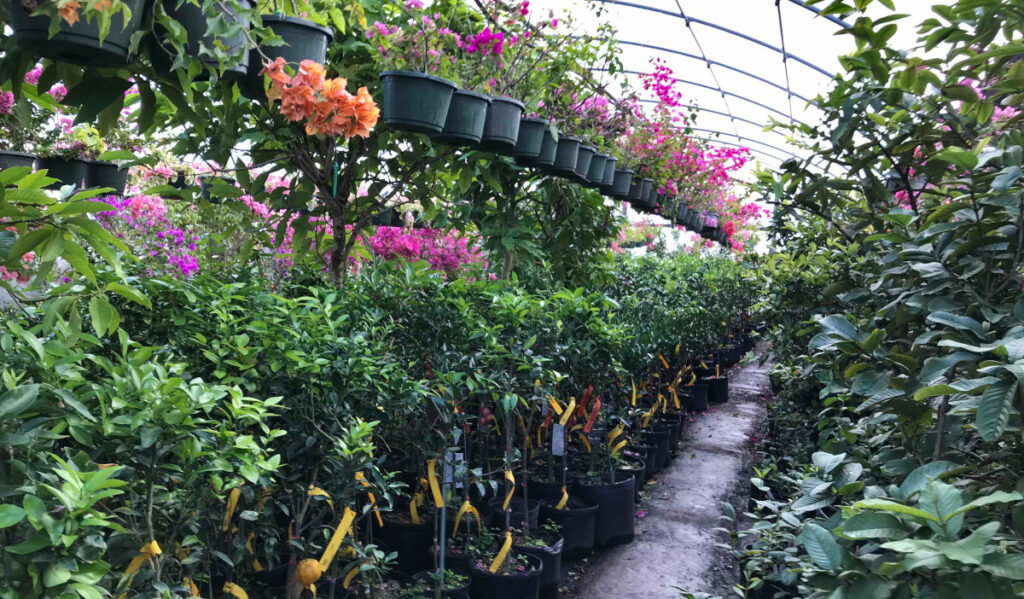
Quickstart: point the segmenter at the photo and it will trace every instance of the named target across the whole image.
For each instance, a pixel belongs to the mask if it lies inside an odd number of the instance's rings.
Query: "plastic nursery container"
[[[575,485],[575,492],[583,498],[598,504],[599,508],[595,528],[595,540],[597,544],[607,546],[630,542],[634,539],[634,482],[632,476],[622,477],[617,476],[614,483],[587,484],[580,481]]]
[[[543,573],[543,564],[537,556],[524,554],[530,566],[523,572],[514,571],[507,574],[491,573],[484,563],[483,568],[479,567],[476,559],[471,562],[471,598],[476,599],[538,599],[540,590],[541,580]],[[510,552],[507,559],[511,559],[515,552]]]
[[[563,538],[562,557],[569,560],[581,559],[591,554],[594,546],[596,521],[599,508],[598,504],[577,496],[570,495],[566,505],[560,510],[554,508],[559,500],[542,500],[541,515],[542,521],[549,521],[559,526],[560,532]]]
[[[115,67],[128,65],[131,38],[139,29],[143,21],[147,0],[125,0],[132,17],[126,22],[123,14],[119,12],[112,15],[109,30],[101,43],[99,37],[99,18],[88,22],[84,17],[72,26],[60,18],[58,32],[51,39],[49,32],[51,18],[45,15],[30,16],[31,11],[25,8],[20,0],[12,0],[10,4],[10,25],[14,32],[15,41],[19,47],[40,56],[57,61],[96,67]]]
[[[442,131],[433,138],[437,141],[451,145],[464,145],[471,146],[479,144],[483,136],[488,110],[492,99],[486,95],[466,90],[456,90],[453,94]]]
[[[512,154],[515,150],[519,134],[521,120],[525,112],[525,105],[518,100],[506,97],[492,97],[487,113],[481,144],[483,148],[505,154]]]
[[[381,118],[389,127],[401,130],[430,134],[437,134],[443,130],[452,99],[457,86],[449,80],[423,73],[406,71],[385,71],[380,74],[383,84]]]

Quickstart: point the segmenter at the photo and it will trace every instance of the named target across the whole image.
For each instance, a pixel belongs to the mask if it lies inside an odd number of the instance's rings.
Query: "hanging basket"
[[[215,4],[218,17],[231,24],[240,24],[242,28],[235,36],[227,37],[209,35],[207,17],[200,6],[185,2],[178,6],[177,0],[163,0],[162,5],[164,12],[179,23],[186,33],[187,39],[185,50],[191,56],[199,60],[208,68],[219,69],[221,64],[212,56],[200,55],[200,47],[219,45],[231,52],[235,52],[247,46],[246,32],[249,28],[249,21],[236,14],[230,6],[222,4]],[[152,66],[158,74],[168,77],[172,75],[173,58],[154,36],[147,36],[146,43]],[[239,63],[225,68],[224,77],[244,77],[249,69],[251,52],[245,50]],[[197,80],[209,79],[209,72],[205,71],[196,77]],[[244,0],[242,5],[249,5]]]
[[[484,133],[484,128],[489,107],[492,99],[482,94],[466,90],[457,90],[453,93],[443,129],[434,139],[442,143],[455,146],[474,146],[479,144]]]
[[[514,153],[519,135],[520,123],[525,111],[525,105],[516,99],[504,97],[492,97],[488,110],[481,144],[483,148],[504,154],[510,154]]]
[[[612,185],[612,195],[618,199],[625,200],[630,199],[630,194],[633,189],[633,179],[634,171],[630,169],[614,169],[614,177]]]
[[[600,187],[601,191],[606,195],[612,195],[613,191],[613,187],[616,168],[617,158],[609,156],[607,156],[605,162],[604,173],[603,171]]]
[[[105,187],[114,188],[114,195],[122,195],[126,186],[127,182],[128,173],[127,169],[120,169],[115,162],[95,161],[90,160],[86,161],[87,167],[85,182],[85,187],[90,188],[101,188]]]
[[[22,152],[4,150],[0,150],[0,170],[17,167],[32,167],[36,159],[34,155]]]
[[[542,119],[531,117],[523,117],[520,121],[517,143],[512,154],[518,162],[527,164],[534,163],[539,157],[544,146],[545,134],[548,128],[548,122]],[[552,138],[552,161],[553,157],[554,142]]]
[[[423,73],[407,71],[384,71],[379,75],[383,83],[381,117],[385,124],[395,129],[428,134],[437,134],[443,130],[453,95],[457,87],[455,83],[443,78]]]
[[[605,165],[608,159],[608,155],[601,153],[595,153],[591,160],[587,175],[587,187],[596,188],[600,186],[604,178],[605,169]]]
[[[522,164],[551,169],[555,162],[559,142],[556,138],[557,134],[557,128],[547,123],[543,132],[543,138],[540,152],[536,158],[531,160],[527,159],[518,160]]]
[[[578,182],[586,184],[588,180],[587,177],[592,160],[597,150],[593,146],[581,145],[577,155],[577,161],[575,169],[575,178]]]
[[[270,29],[283,40],[284,45],[264,45],[250,50],[247,73],[238,81],[239,93],[252,100],[266,100],[263,75],[259,74],[264,67],[264,55],[272,62],[279,57],[294,67],[304,60],[310,60],[322,64],[326,63],[327,49],[334,35],[331,29],[305,19],[280,15],[260,15],[263,26]]]
[[[47,170],[47,176],[58,180],[58,182],[48,186],[47,189],[58,189],[63,186],[68,185],[73,185],[79,188],[83,187],[87,174],[87,164],[84,160],[76,159],[69,160],[62,158],[51,157],[47,158],[40,158],[38,162],[38,170]]]
[[[578,156],[580,150],[581,140],[579,137],[565,135],[560,137],[558,141],[555,159],[552,168],[552,170],[560,174],[569,175],[575,174]]]
[[[146,0],[125,0],[132,17],[126,22],[122,13],[118,12],[112,16],[108,33],[100,43],[99,20],[94,18],[88,23],[84,17],[71,26],[61,18],[58,31],[51,39],[49,33],[51,18],[45,15],[31,16],[20,0],[12,0],[9,26],[13,29],[15,41],[19,47],[42,57],[57,61],[95,67],[119,67],[128,65],[131,36],[140,28],[146,7]]]

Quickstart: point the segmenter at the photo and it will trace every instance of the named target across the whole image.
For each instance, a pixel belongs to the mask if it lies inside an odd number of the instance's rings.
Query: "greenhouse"
[[[1011,599],[1024,593],[1024,3],[1010,0],[9,0],[0,14],[0,599],[662,599]]]

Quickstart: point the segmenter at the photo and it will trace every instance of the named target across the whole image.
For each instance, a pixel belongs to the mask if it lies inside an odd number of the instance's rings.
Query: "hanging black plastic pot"
[[[706,379],[710,389],[708,393],[710,403],[719,404],[727,402],[729,393],[728,388],[728,378],[724,376]]]
[[[579,153],[581,144],[581,138],[573,136],[563,135],[559,137],[554,163],[552,166],[553,171],[563,174],[571,175],[575,173]]]
[[[33,167],[37,156],[28,153],[4,150],[0,150],[0,170],[17,167]]]
[[[549,123],[543,119],[532,117],[524,117],[520,120],[518,138],[512,155],[520,164],[535,164],[541,154],[544,147],[545,135],[548,131]],[[552,162],[555,145],[552,137],[550,146]]]
[[[599,507],[595,531],[595,540],[599,545],[608,546],[632,541],[634,537],[634,484],[632,476],[620,478],[616,475],[616,482],[610,483],[588,484],[578,480],[574,491],[583,498],[598,504]]]
[[[523,159],[517,160],[522,164],[538,167],[550,168],[554,165],[558,149],[559,142],[556,140],[557,128],[552,125],[547,125],[544,129],[541,149],[538,155],[535,159]]]
[[[646,203],[652,211],[656,206],[658,202],[657,184],[655,181],[651,180],[650,188],[648,189],[646,197]]]
[[[238,79],[239,92],[250,100],[266,100],[263,75],[258,74],[264,67],[264,55],[272,62],[279,57],[294,68],[304,60],[311,60],[321,64],[326,63],[327,49],[334,35],[331,29],[305,19],[281,15],[268,14],[260,16],[263,26],[270,29],[283,40],[284,45],[264,45],[250,50],[248,68],[245,77]]]
[[[237,15],[233,8],[225,4],[215,4],[215,10],[223,20],[229,23],[239,22],[244,30],[231,37],[221,37],[208,34],[207,17],[200,6],[185,1],[178,7],[178,0],[162,0],[162,6],[165,13],[178,22],[185,31],[187,39],[185,49],[188,54],[198,59],[206,66],[215,69],[221,68],[219,62],[213,57],[200,55],[200,46],[212,47],[218,45],[231,52],[236,52],[248,44],[245,32],[249,29],[249,21]],[[170,76],[174,59],[155,37],[149,36],[146,41],[152,66],[161,75]],[[225,68],[224,77],[243,77],[248,72],[251,52],[245,50],[239,63]],[[209,72],[199,74],[196,79],[208,78]],[[249,4],[243,1],[243,5]]]
[[[577,155],[577,161],[575,169],[575,179],[581,183],[585,183],[588,181],[587,176],[589,172],[590,165],[597,150],[593,146],[581,145]]]
[[[513,527],[521,528],[521,523],[526,521],[530,528],[536,528],[538,524],[540,502],[532,498],[527,503],[520,497],[512,497],[509,503],[510,521]],[[505,527],[505,515],[502,509],[504,496],[490,498],[487,503],[490,513],[488,521],[491,526]],[[524,505],[527,512],[524,518]]]
[[[649,178],[643,178],[641,181],[641,186],[639,202],[642,205],[646,207],[653,207],[653,203],[651,200],[651,195],[654,188],[654,180]]]
[[[605,167],[599,187],[600,191],[605,195],[611,197],[615,194],[613,188],[616,169],[617,158],[611,156],[607,156],[605,162]]]
[[[708,385],[705,383],[697,383],[688,387],[689,391],[689,396],[687,402],[687,408],[692,412],[702,412],[708,410]]]
[[[632,178],[629,185],[629,189],[627,193],[627,199],[634,208],[636,208],[642,203],[643,193],[643,184],[642,180],[636,178]]]
[[[471,596],[475,599],[538,599],[543,573],[543,565],[540,559],[534,555],[520,554],[524,556],[530,565],[523,573],[514,569],[507,574],[491,573],[488,568],[489,564],[479,563],[475,560],[471,563]],[[506,559],[513,559],[514,552],[510,552]]]
[[[689,216],[690,210],[688,206],[684,205],[680,205],[677,211],[677,222],[680,224],[684,224]]]
[[[542,521],[548,521],[557,525],[563,538],[562,557],[568,560],[574,560],[586,557],[592,552],[594,544],[596,520],[599,506],[595,503],[576,496],[570,496],[565,506],[560,510],[555,508],[559,500],[547,501],[542,501],[541,512]]]
[[[430,134],[440,133],[444,126],[454,92],[457,88],[456,84],[446,79],[423,73],[404,71],[385,71],[380,74],[383,83],[382,96],[381,118],[388,126],[402,130]]]
[[[127,181],[128,173],[127,169],[120,169],[116,163],[111,162],[87,160],[87,171],[85,183],[85,187],[94,188],[108,187],[115,189],[114,194],[119,195],[123,194]]]
[[[590,164],[587,174],[587,187],[596,187],[600,186],[604,179],[605,165],[608,159],[608,155],[601,153],[595,153],[592,158]]]
[[[632,185],[634,172],[630,169],[616,169],[614,171],[614,177],[612,185],[612,194],[619,199],[629,199],[633,189]],[[637,189],[637,194],[640,192]]]
[[[53,157],[45,158],[41,157],[38,162],[38,166],[37,170],[47,170],[47,177],[58,179],[58,182],[54,183],[47,187],[49,189],[58,189],[63,186],[68,185],[73,185],[76,187],[83,187],[87,176],[87,164],[84,160],[76,159],[68,160],[63,158]]]
[[[49,32],[51,17],[43,15],[33,17],[20,0],[11,0],[10,25],[14,32],[15,41],[20,48],[52,60],[95,67],[120,67],[128,64],[131,37],[140,29],[146,10],[147,0],[124,0],[132,15],[127,22],[121,11],[112,15],[108,33],[100,43],[99,19],[94,17],[90,23],[83,17],[72,26],[60,18],[58,32],[51,39]]]
[[[485,95],[466,90],[456,90],[453,94],[443,129],[434,139],[439,142],[451,145],[478,145],[484,133],[484,129],[491,98]]]
[[[481,146],[486,149],[504,154],[512,154],[515,150],[520,128],[520,122],[525,112],[525,105],[518,100],[506,97],[492,97],[488,109]]]
[[[450,570],[467,577],[465,583],[457,587],[451,587],[444,589],[441,596],[447,599],[461,599],[469,595],[471,582],[469,576],[468,570],[460,571],[446,563],[446,570]],[[415,583],[425,583],[426,590],[421,591],[420,596],[425,597],[436,597],[436,592],[435,588],[436,582],[432,577],[436,574],[436,570],[431,569],[415,573],[412,577]]]
[[[513,545],[512,551],[536,557],[541,561],[543,568],[541,577],[539,599],[557,599],[561,570],[564,541],[560,536],[556,541],[545,547],[537,547],[521,545]]]

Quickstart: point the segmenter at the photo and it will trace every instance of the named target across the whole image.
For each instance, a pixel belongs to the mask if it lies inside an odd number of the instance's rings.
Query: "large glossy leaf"
[[[879,510],[906,515],[934,522],[938,522],[938,518],[933,514],[915,507],[907,506],[897,502],[880,498],[873,498],[860,501],[853,505],[854,508]]]
[[[29,385],[22,385],[8,391],[0,396],[0,421],[7,419],[14,418],[32,406],[38,396],[39,384],[31,384]]]
[[[1018,553],[995,556],[987,556],[980,567],[987,572],[993,575],[1014,580],[1024,580],[1024,554]]]
[[[979,338],[984,339],[984,331],[981,323],[974,319],[969,317],[942,311],[938,312],[933,312],[927,317],[927,321],[948,325],[960,330],[972,332]]]
[[[999,438],[1006,428],[1013,405],[1020,383],[1014,379],[1000,381],[989,386],[978,401],[976,426],[981,437],[987,441],[993,441]]]
[[[950,472],[958,466],[954,463],[946,461],[936,461],[924,465],[916,469],[907,475],[900,487],[901,498],[905,500],[909,499],[931,481],[941,479],[946,474]]]
[[[841,566],[843,552],[831,532],[814,523],[807,523],[800,537],[805,548],[812,560],[818,567],[828,570],[835,570]]]
[[[932,528],[943,533],[950,538],[954,537],[961,527],[963,520],[963,516],[957,516],[956,511],[964,505],[960,490],[953,486],[942,482],[931,481],[920,492],[918,503],[919,507],[935,516],[938,524]]]
[[[907,533],[903,523],[896,517],[889,514],[873,512],[862,512],[844,521],[841,525],[841,529],[837,530],[837,535],[852,539],[871,539],[875,538],[894,539],[903,539]]]

